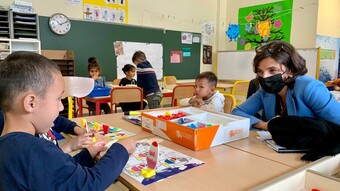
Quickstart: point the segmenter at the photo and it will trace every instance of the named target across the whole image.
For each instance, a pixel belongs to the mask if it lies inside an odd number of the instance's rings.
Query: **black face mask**
[[[258,76],[258,79],[261,86],[263,90],[269,93],[273,93],[272,94],[280,92],[286,84],[282,79],[282,73],[278,74],[268,77],[265,78],[261,77]]]

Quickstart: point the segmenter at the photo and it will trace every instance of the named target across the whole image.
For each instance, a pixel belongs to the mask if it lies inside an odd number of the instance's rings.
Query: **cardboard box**
[[[141,125],[143,130],[147,131],[186,147],[196,151],[212,147],[218,145],[237,140],[248,137],[249,135],[249,129],[250,123],[249,119],[229,114],[218,114],[192,107],[184,107],[186,108],[181,108],[166,110],[159,110],[147,112],[142,112],[141,117]],[[186,115],[184,118],[187,123],[182,124],[178,124],[178,119],[167,120],[157,117],[167,113],[175,114],[182,113]],[[193,128],[189,126],[197,126],[199,123],[199,126],[205,125],[205,127],[197,128]]]

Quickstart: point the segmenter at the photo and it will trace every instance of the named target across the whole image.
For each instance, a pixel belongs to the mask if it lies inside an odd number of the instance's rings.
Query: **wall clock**
[[[49,26],[52,32],[59,35],[64,35],[68,33],[70,31],[71,27],[71,22],[69,18],[63,14],[59,13],[57,13],[50,16],[49,21]]]

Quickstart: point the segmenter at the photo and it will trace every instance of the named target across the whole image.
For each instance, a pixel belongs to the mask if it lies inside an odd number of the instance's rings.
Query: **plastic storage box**
[[[250,122],[249,119],[229,114],[215,113],[192,107],[185,107],[183,108],[163,110],[158,110],[147,112],[141,112],[141,125],[143,130],[147,131],[172,141],[188,148],[196,151],[244,138],[249,137],[249,126]],[[172,117],[167,116],[168,114]]]
[[[110,92],[111,88],[105,87],[95,86],[91,93],[87,96],[92,97],[108,96],[110,95]]]

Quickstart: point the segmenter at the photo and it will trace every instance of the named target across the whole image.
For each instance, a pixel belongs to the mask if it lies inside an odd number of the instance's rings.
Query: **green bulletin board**
[[[51,32],[48,26],[48,17],[39,16],[39,20],[41,47],[42,50],[74,50],[75,56],[75,72],[76,76],[88,76],[87,71],[87,61],[88,57],[95,56],[102,67],[102,74],[106,77],[107,81],[111,81],[117,78],[117,67],[113,44],[116,41],[138,42],[153,43],[158,43],[163,44],[163,75],[173,75],[180,79],[193,79],[199,74],[200,68],[200,43],[186,44],[181,43],[181,31],[172,31],[155,28],[151,28],[127,25],[102,22],[97,22],[78,20],[71,20],[72,24],[70,32],[62,37]],[[183,63],[170,64],[170,51],[175,50],[182,50],[182,48],[191,48],[191,53],[189,57],[183,57]]]

